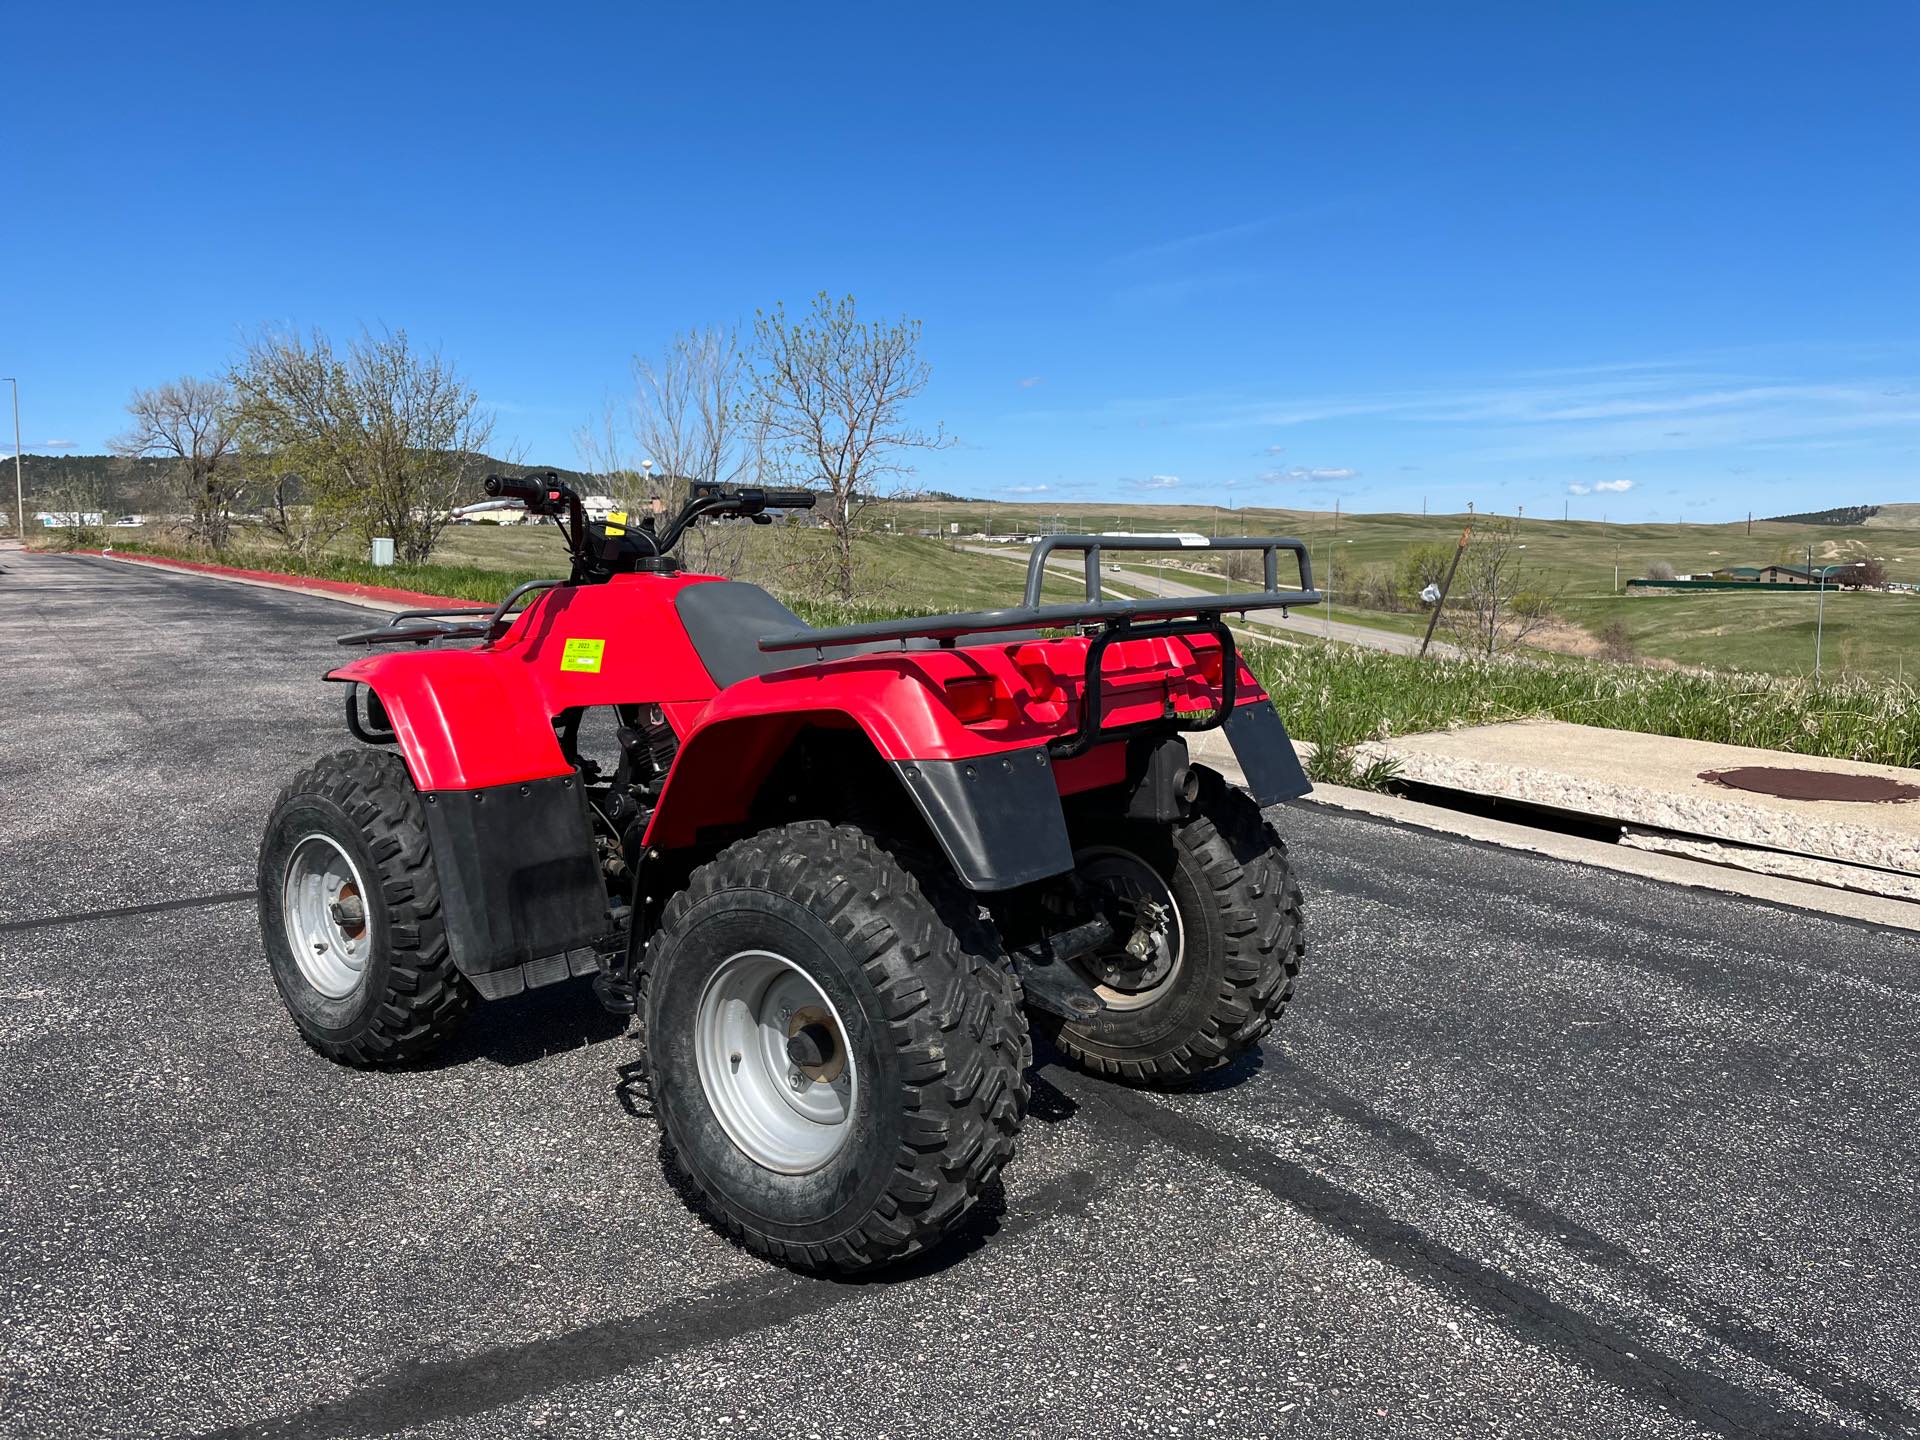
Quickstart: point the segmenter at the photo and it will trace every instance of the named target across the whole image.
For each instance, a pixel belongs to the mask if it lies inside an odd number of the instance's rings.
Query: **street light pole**
[[[13,377],[4,377],[12,387],[12,404],[15,439],[14,464],[16,475],[16,496],[15,521],[16,534],[23,544],[25,539],[21,449],[18,396],[18,381]]]

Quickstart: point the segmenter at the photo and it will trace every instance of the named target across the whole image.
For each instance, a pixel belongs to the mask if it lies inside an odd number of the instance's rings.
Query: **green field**
[[[1867,525],[1841,527],[1761,522],[1726,525],[1615,525],[1596,522],[1523,519],[1516,523],[1526,565],[1541,588],[1554,595],[1556,613],[1592,635],[1619,620],[1637,655],[1698,666],[1797,676],[1812,671],[1818,593],[1720,592],[1662,595],[1616,593],[1615,582],[1644,576],[1651,563],[1664,560],[1682,574],[1732,565],[1800,561],[1835,563],[1869,554],[1881,557],[1892,580],[1920,581],[1920,507],[1888,506]],[[990,518],[996,534],[1035,528],[1093,532],[1181,530],[1203,534],[1288,534],[1308,542],[1320,586],[1336,568],[1348,582],[1331,594],[1334,619],[1407,634],[1424,631],[1423,613],[1365,611],[1349,602],[1354,581],[1370,567],[1393,567],[1413,544],[1456,542],[1469,516],[1342,515],[1297,510],[1158,505],[1112,506],[973,505],[923,502],[884,508],[898,532],[961,523],[963,531],[981,529]],[[1920,671],[1920,596],[1828,593],[1822,671],[1896,676]],[[1176,562],[1156,571],[1208,590],[1221,584]],[[1561,634],[1555,640],[1578,644],[1578,637]]]
[[[1835,563],[1869,553],[1883,557],[1891,579],[1920,582],[1920,518],[1905,507],[1889,507],[1866,526],[1829,526],[1759,522],[1721,525],[1667,524],[1631,525],[1529,518],[1518,520],[1519,538],[1534,559],[1575,595],[1612,593],[1616,560],[1621,581],[1645,575],[1651,563],[1664,560],[1682,574],[1738,564],[1805,563],[1809,545],[1816,563]],[[866,513],[876,528],[891,523],[896,531],[945,528],[956,521],[969,534],[991,522],[994,532],[1192,531],[1203,535],[1286,535],[1308,541],[1316,569],[1324,571],[1336,545],[1346,565],[1392,564],[1409,546],[1426,541],[1453,545],[1464,526],[1488,518],[1457,515],[1360,514],[1335,517],[1329,513],[1286,509],[1160,505],[1110,506],[968,504],[931,501],[874,506]]]
[[[1696,666],[1787,674],[1812,674],[1817,626],[1823,630],[1820,647],[1822,673],[1855,673],[1878,676],[1920,676],[1920,594],[1828,592],[1822,626],[1818,593],[1687,592],[1616,598],[1604,596],[1563,600],[1559,608],[1568,618],[1594,632],[1616,620],[1624,625],[1636,654]]]

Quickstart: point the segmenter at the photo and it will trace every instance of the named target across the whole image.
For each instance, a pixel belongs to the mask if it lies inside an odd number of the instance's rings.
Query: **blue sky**
[[[456,357],[531,461],[574,462],[574,432],[671,333],[829,290],[922,319],[934,380],[919,410],[963,442],[920,465],[922,484],[999,498],[1457,509],[1693,520],[1920,497],[1920,11],[1910,3],[1499,5],[608,6],[14,7],[0,151],[14,218],[0,237],[0,372],[21,376],[26,449],[102,449],[133,386],[223,367],[241,335],[264,325],[400,327]]]

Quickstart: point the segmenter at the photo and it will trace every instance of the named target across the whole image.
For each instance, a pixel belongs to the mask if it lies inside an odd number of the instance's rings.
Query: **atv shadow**
[[[422,1069],[434,1070],[481,1061],[512,1067],[616,1039],[627,1029],[628,1017],[607,1012],[586,982],[576,981],[530,991],[514,998],[482,1004],[461,1030],[423,1062]]]

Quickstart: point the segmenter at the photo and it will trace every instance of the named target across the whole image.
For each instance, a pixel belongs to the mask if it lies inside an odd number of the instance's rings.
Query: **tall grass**
[[[1327,750],[1330,766],[1363,742],[1448,727],[1539,717],[1615,729],[1910,767],[1920,760],[1920,696],[1912,685],[1849,677],[1816,686],[1810,679],[1727,672],[1683,672],[1587,660],[1427,659],[1343,646],[1268,645],[1248,646],[1248,662],[1268,689],[1293,734]]]

